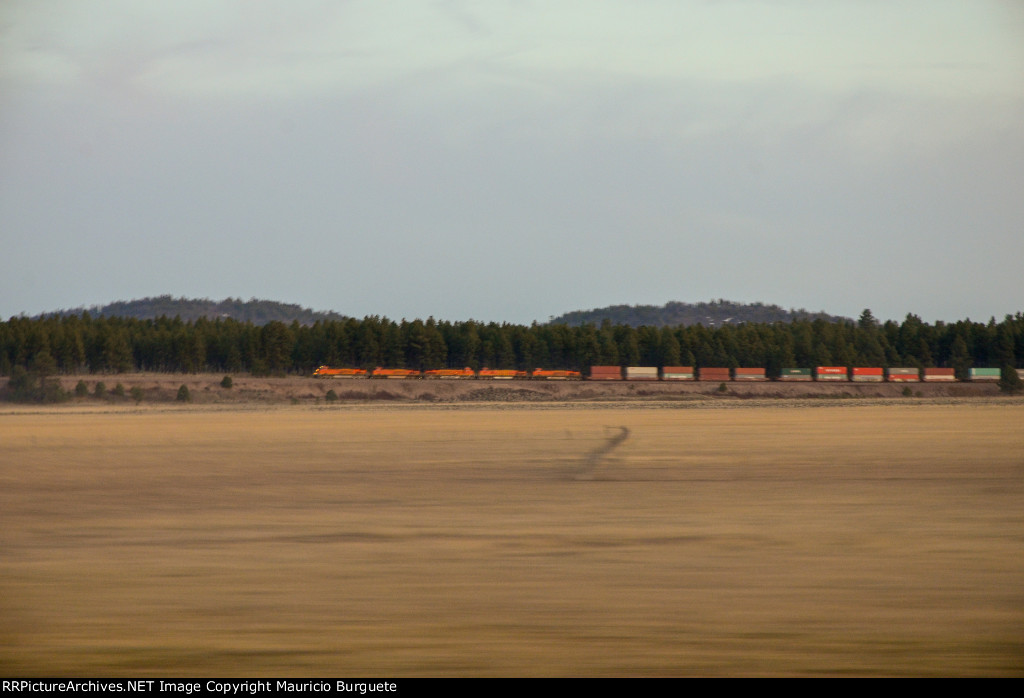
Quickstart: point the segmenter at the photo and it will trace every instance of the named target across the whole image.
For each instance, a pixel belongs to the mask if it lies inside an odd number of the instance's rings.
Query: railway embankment
[[[265,377],[231,373],[230,387],[225,387],[224,374],[184,374],[128,373],[124,374],[91,374],[62,376],[58,379],[73,403],[123,402],[127,404],[178,402],[184,385],[191,404],[291,403],[310,404],[386,402],[453,403],[482,402],[584,402],[707,401],[724,402],[752,400],[837,399],[992,398],[1001,395],[995,383],[948,383],[760,382],[615,382],[518,380],[514,381],[395,379],[319,379],[303,376]]]

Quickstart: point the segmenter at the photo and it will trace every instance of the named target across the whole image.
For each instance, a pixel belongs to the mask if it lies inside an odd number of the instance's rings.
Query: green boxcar
[[[969,371],[969,380],[974,381],[998,381],[1001,377],[1001,370],[998,368],[971,368]]]
[[[782,368],[780,374],[780,380],[801,381],[812,381],[812,372],[810,368]]]

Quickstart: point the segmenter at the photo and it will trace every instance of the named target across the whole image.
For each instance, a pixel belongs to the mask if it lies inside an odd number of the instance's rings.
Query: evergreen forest
[[[558,323],[522,325],[468,321],[394,320],[379,316],[320,320],[310,323],[272,321],[262,324],[228,318],[184,320],[177,316],[142,319],[112,316],[92,317],[88,312],[32,318],[14,317],[0,324],[0,376],[22,371],[37,375],[140,372],[245,372],[257,375],[309,374],[318,366],[425,369],[466,367],[529,370],[539,367],[588,371],[591,365],[765,367],[770,377],[777,377],[782,368],[826,365],[900,367],[953,367],[962,379],[970,367],[1021,367],[1024,363],[1024,313],[985,322],[926,323],[911,313],[901,322],[878,322],[867,309],[855,320],[798,319],[786,322],[728,324],[720,326],[633,326],[606,321],[573,326]]]

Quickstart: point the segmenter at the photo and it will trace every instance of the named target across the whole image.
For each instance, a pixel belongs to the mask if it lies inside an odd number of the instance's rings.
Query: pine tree
[[[659,367],[680,365],[681,357],[681,350],[679,342],[673,330],[667,326],[661,329],[660,344],[660,359],[658,363]]]
[[[104,343],[102,364],[109,370],[119,373],[129,372],[134,366],[134,359],[126,330],[118,329],[108,334]]]
[[[954,369],[955,375],[958,380],[967,380],[969,371],[974,363],[969,347],[968,342],[965,338],[966,329],[962,323],[957,323],[954,329],[955,334],[950,345],[948,360],[945,365]]]

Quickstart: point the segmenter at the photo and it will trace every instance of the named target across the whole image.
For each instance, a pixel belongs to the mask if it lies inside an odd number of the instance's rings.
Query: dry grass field
[[[805,675],[1024,676],[1024,404],[990,405],[862,404],[694,409],[611,405],[465,406],[385,405],[213,409],[123,408],[8,410],[0,418],[0,674],[146,676],[490,676]]]

